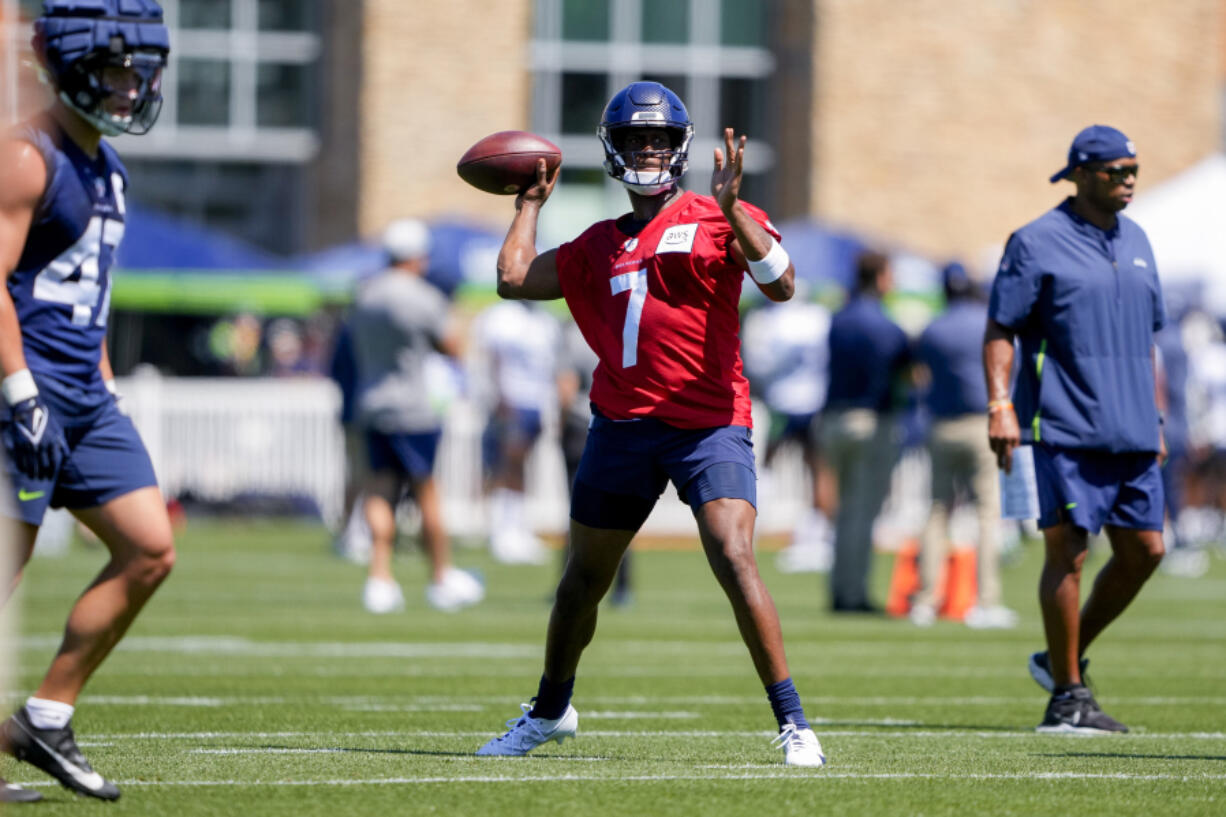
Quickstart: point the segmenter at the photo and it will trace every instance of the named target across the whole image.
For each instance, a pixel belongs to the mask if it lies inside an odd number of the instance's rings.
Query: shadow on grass
[[[1112,753],[1102,752],[1095,753],[1089,752],[1063,752],[1061,753],[1045,753],[1035,755],[1041,757],[1064,758],[1104,758],[1150,760],[1195,760],[1226,761],[1226,755],[1201,755],[1149,754],[1116,752]]]

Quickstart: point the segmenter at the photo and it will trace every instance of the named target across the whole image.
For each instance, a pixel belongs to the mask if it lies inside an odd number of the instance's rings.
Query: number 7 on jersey
[[[635,366],[637,362],[637,343],[641,319],[648,290],[647,279],[647,270],[644,268],[614,276],[610,280],[612,294],[617,295],[623,292],[630,291],[629,299],[622,336],[623,346],[622,364],[624,369]]]

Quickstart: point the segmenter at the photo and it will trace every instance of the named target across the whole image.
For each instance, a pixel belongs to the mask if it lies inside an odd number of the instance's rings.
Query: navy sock
[[[768,698],[780,729],[789,723],[794,724],[797,730],[809,728],[798,693],[795,688],[791,677],[765,687]]]
[[[567,708],[572,697],[575,678],[559,683],[552,682],[542,675],[533,708],[528,714],[534,718],[555,719],[560,718]]]

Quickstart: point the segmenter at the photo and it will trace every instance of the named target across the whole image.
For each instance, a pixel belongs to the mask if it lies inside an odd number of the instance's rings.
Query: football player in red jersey
[[[607,105],[598,132],[606,153],[605,170],[628,189],[632,211],[617,219],[598,222],[573,241],[538,255],[535,249],[537,219],[557,180],[540,161],[536,183],[516,198],[516,213],[498,258],[498,293],[502,298],[542,300],[564,297],[582,334],[599,357],[591,393],[593,420],[572,495],[569,560],[559,584],[547,634],[545,665],[535,703],[501,735],[478,749],[478,755],[523,755],[542,743],[574,736],[579,718],[570,701],[580,655],[594,635],[598,605],[610,586],[624,552],[670,480],[692,508],[707,559],[730,600],[740,630],[777,719],[786,765],[817,767],[826,762],[819,743],[808,724],[788,670],[777,611],[757,571],[753,550],[756,496],[749,390],[740,359],[738,303],[746,270],[770,299],[783,302],[793,295],[794,269],[765,213],[739,199],[746,139],[725,130],[725,150],[716,149],[710,197],[679,189],[694,129],[679,97],[657,82],[634,82],[615,94]]]

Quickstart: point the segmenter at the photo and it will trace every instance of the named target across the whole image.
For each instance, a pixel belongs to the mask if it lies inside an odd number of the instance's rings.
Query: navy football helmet
[[[34,21],[33,48],[41,64],[44,79],[54,86],[61,100],[108,137],[122,133],[143,134],[151,128],[162,108],[161,81],[169,50],[169,36],[160,6],[153,0],[44,0],[42,15]]]
[[[688,169],[688,151],[693,135],[693,127],[683,103],[676,94],[660,83],[647,81],[636,81],[617,92],[607,104],[597,131],[605,152],[604,168],[611,177],[618,180],[630,191],[641,195],[652,196],[671,188]],[[670,138],[670,150],[665,152],[664,167],[659,171],[640,171],[635,169],[635,154],[622,149],[625,130],[644,127],[665,129]]]

